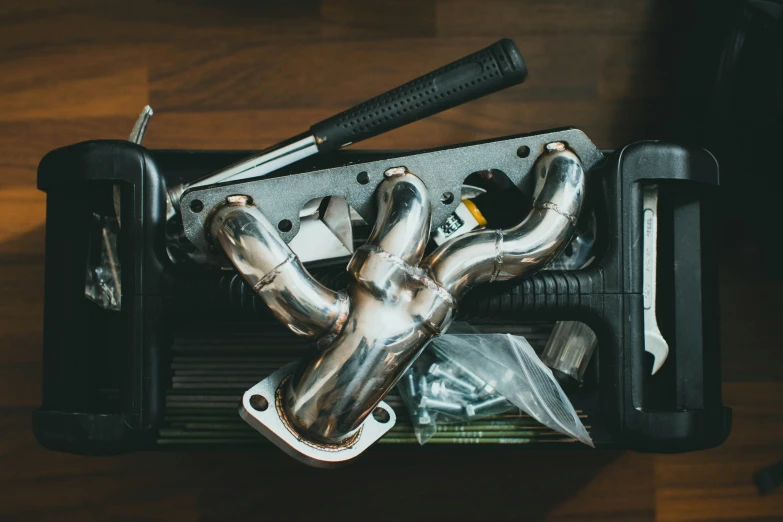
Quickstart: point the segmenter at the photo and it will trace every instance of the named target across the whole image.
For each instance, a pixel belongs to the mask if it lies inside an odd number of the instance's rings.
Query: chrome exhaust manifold
[[[279,370],[244,393],[240,414],[250,424],[291,455],[312,465],[327,466],[351,460],[394,426],[394,411],[381,401],[432,338],[444,333],[455,317],[458,301],[471,286],[483,282],[502,281],[534,274],[558,255],[573,235],[584,197],[585,177],[580,159],[561,142],[549,144],[532,169],[536,180],[534,209],[519,225],[506,230],[478,230],[450,240],[422,260],[430,234],[431,203],[425,183],[404,167],[390,168],[376,190],[377,220],[367,243],[356,251],[347,268],[352,280],[345,291],[332,291],[313,279],[249,196],[231,196],[211,217],[207,227],[213,242],[218,242],[234,266],[277,317],[296,334],[316,340],[318,349],[308,358]]]

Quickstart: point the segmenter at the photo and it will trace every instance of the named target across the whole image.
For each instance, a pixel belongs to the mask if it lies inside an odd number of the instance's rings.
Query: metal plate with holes
[[[193,188],[184,193],[181,200],[181,209],[185,232],[189,240],[206,254],[211,250],[204,229],[205,221],[214,207],[224,202],[226,197],[233,195],[248,195],[271,223],[278,224],[281,237],[288,243],[299,231],[299,212],[309,200],[328,196],[341,196],[369,223],[374,222],[375,205],[372,196],[386,169],[403,165],[423,180],[428,189],[433,206],[432,229],[441,226],[460,202],[458,196],[465,178],[475,172],[494,169],[504,172],[514,184],[521,187],[527,181],[533,165],[548,142],[563,141],[578,155],[587,172],[604,157],[583,132],[577,129],[565,129],[504,138],[491,141],[438,149],[387,159],[273,178],[262,178],[230,184]],[[222,256],[212,254],[211,261],[221,263]]]
[[[373,414],[368,416],[357,431],[356,437],[343,447],[326,447],[304,441],[292,432],[280,415],[276,406],[276,395],[281,383],[293,373],[297,363],[290,363],[275,372],[245,392],[240,410],[240,416],[253,427],[288,454],[301,461],[317,467],[328,467],[335,466],[355,458],[390,430],[396,424],[396,415],[393,409],[384,402],[379,403],[381,423]]]

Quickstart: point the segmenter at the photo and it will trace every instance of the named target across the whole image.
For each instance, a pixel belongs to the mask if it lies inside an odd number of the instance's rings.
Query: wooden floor
[[[91,458],[47,452],[35,443],[30,428],[30,413],[40,404],[45,197],[35,189],[37,161],[52,148],[91,138],[126,138],[140,109],[148,103],[156,110],[144,143],[151,148],[259,148],[303,131],[316,121],[506,36],[516,39],[531,70],[528,83],[361,144],[368,148],[420,148],[561,126],[579,126],[602,148],[663,133],[676,108],[673,91],[677,71],[672,60],[694,21],[686,2],[595,0],[432,0],[184,1],[5,0],[0,3],[0,369],[0,520],[273,520],[278,519],[369,520],[783,520],[783,490],[759,498],[751,481],[754,470],[783,459],[782,344],[779,329],[783,284],[763,280],[753,269],[753,245],[739,253],[747,271],[722,271],[724,402],[734,408],[734,430],[728,442],[718,449],[686,455],[658,456],[628,453],[535,453],[512,450],[497,453],[375,450],[347,469],[325,472],[305,468],[280,453],[147,453],[108,458]]]

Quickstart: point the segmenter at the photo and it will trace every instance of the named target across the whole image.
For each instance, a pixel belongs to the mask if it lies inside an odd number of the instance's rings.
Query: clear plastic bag
[[[513,410],[518,410],[512,403],[474,375],[464,372],[450,360],[442,358],[436,350],[428,349],[404,375],[398,386],[400,394],[410,414],[416,437],[420,444],[424,444],[435,435],[440,425],[471,422]]]
[[[504,334],[465,333],[461,334],[445,334],[433,340],[425,352],[405,374],[400,384],[400,393],[409,409],[417,438],[422,445],[435,434],[438,424],[470,421],[518,408],[553,430],[566,434],[592,447],[593,443],[570,402],[550,370],[540,360],[533,349],[523,337]],[[442,381],[433,381],[433,377],[440,377]]]
[[[106,310],[121,311],[121,268],[117,253],[117,246],[120,227],[119,221],[116,216],[101,216],[93,213],[91,234],[85,280],[85,296]]]

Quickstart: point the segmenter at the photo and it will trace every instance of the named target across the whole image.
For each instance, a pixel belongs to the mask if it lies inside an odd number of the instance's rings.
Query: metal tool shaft
[[[263,176],[319,152],[329,152],[383,133],[524,81],[527,75],[526,65],[513,41],[504,39],[486,48],[456,61],[314,125],[310,130],[267,149],[259,154],[230,166],[192,184],[190,188]]]
[[[193,183],[188,188],[215,184],[227,181],[237,181],[252,177],[261,177],[295,162],[313,155],[319,152],[314,136],[304,133],[267,149],[259,154],[234,164],[208,177]]]

